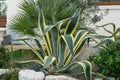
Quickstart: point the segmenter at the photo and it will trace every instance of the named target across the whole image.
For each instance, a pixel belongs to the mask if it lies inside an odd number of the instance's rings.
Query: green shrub
[[[0,80],[19,80],[18,77],[18,71],[14,71],[14,72],[2,74],[0,77]]]
[[[8,50],[1,46],[0,47],[0,68],[5,68],[9,66],[9,62],[10,58],[8,51]]]
[[[117,36],[115,41],[113,41],[111,40],[108,44],[107,42],[106,47],[102,48],[99,53],[98,55],[91,56],[89,60],[98,65],[99,69],[99,72],[105,75],[114,77],[117,79],[115,80],[119,80],[120,78],[120,37],[118,36]]]
[[[20,50],[12,51],[10,53],[13,60],[23,60],[28,59],[26,60],[31,59],[35,58],[35,54],[34,56],[32,50],[28,49],[18,49]]]
[[[11,54],[11,59],[12,61],[19,60],[27,60],[36,59],[38,58],[34,55],[32,50],[28,49],[22,49],[14,51],[13,51],[8,54]],[[26,69],[30,68],[28,69],[33,69],[37,71],[41,69],[40,68],[41,66],[37,64],[32,62],[31,63],[21,64],[23,65],[17,64],[12,62],[13,66],[13,67],[22,68],[28,68]]]

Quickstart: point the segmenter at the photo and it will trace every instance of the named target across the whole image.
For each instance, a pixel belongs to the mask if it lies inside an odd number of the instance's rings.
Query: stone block
[[[8,69],[0,69],[0,76],[3,74],[8,73],[11,71]]]
[[[12,44],[11,36],[9,35],[5,35],[3,38],[3,40],[1,44],[2,44],[2,46],[8,45]]]
[[[77,79],[76,79],[72,77],[61,75],[56,75],[58,76],[54,75],[48,75],[50,76],[46,76],[45,80],[79,80]]]
[[[37,72],[33,70],[25,69],[27,70],[20,70],[19,75],[19,80],[44,80],[45,75],[44,74],[43,72]]]

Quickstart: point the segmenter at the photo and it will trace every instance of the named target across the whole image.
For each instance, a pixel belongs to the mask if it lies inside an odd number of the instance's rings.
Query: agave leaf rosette
[[[39,40],[34,38],[35,41],[38,47],[38,49],[36,49],[24,39],[19,39],[21,40],[31,48],[38,58],[37,60],[19,61],[18,62],[22,63],[31,62],[35,62],[43,66],[41,67],[46,70],[49,73],[63,73],[69,70],[72,70],[76,68],[80,67],[81,70],[79,71],[82,73],[84,73],[86,80],[91,80],[91,67],[92,69],[91,63],[85,60],[83,61],[77,62],[73,61],[79,56],[81,52],[80,52],[86,42],[87,39],[91,37],[88,36],[88,31],[84,30],[82,30],[76,31],[77,27],[78,27],[78,23],[80,20],[80,9],[76,10],[76,11],[72,17],[71,18],[67,18],[58,22],[54,25],[46,25],[43,14],[42,10],[39,4],[39,16],[38,23],[40,35],[42,39],[44,42],[46,48],[44,50],[42,46],[42,45]],[[61,25],[62,27],[64,23],[65,29],[61,28]]]

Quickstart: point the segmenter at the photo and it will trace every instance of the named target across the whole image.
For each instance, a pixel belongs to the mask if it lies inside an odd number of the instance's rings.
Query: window
[[[7,7],[6,4],[6,0],[0,0],[0,16],[6,16],[6,11]]]
[[[6,4],[6,0],[0,0],[0,28],[3,27],[7,26],[6,25],[6,12],[7,8]]]
[[[99,0],[98,4],[103,5],[120,5],[120,0]]]

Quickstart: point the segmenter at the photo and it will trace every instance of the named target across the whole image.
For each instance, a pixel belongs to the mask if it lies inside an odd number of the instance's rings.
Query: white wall
[[[17,38],[19,37],[18,34],[12,32],[9,28],[10,18],[15,14],[17,14],[18,6],[17,8],[18,2],[19,4],[21,0],[17,0],[11,1],[12,0],[7,0],[7,19],[6,30],[6,34],[9,35],[10,34],[14,40],[14,38]]]
[[[96,24],[98,25],[102,25],[108,23],[115,23],[117,27],[120,27],[120,5],[113,5],[109,6],[100,6],[101,11],[102,10],[109,9],[109,11],[107,15],[105,16],[104,17],[101,21]],[[103,29],[95,30],[98,32],[96,33],[102,34],[106,34],[106,31],[105,33]],[[106,28],[112,29],[111,26],[109,26]]]
[[[12,15],[17,13],[17,9],[19,9],[17,7],[18,3],[22,0],[17,0],[13,1],[9,0],[6,0],[7,8],[7,23],[9,26],[10,18]]]
[[[106,16],[104,16],[104,19],[98,24],[103,23],[103,24],[106,23],[113,22],[117,25],[120,26],[120,5],[116,5],[112,6],[100,6],[100,9],[105,10],[105,9],[109,9],[109,14]]]

